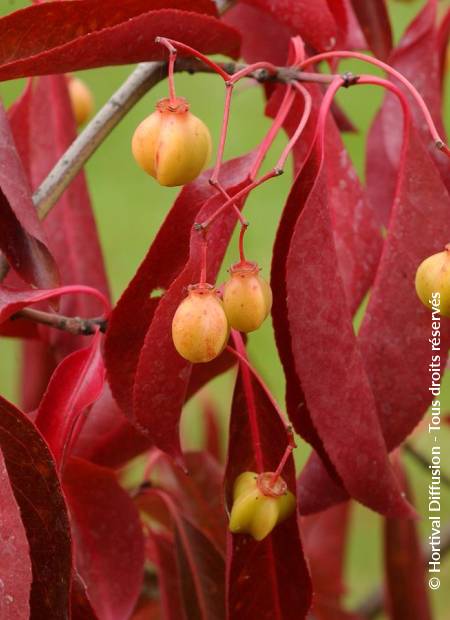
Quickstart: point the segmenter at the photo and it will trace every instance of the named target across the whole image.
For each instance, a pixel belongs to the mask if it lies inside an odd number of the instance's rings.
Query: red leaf
[[[162,490],[152,489],[144,493],[140,501],[141,508],[145,510],[149,508],[151,513],[155,499],[163,504],[172,519],[174,530],[179,576],[185,611],[188,618],[198,618],[202,620],[220,620],[225,617],[225,595],[224,591],[225,569],[223,557],[207,537],[189,521],[185,519],[182,513],[169,494]],[[152,503],[147,505],[147,498]]]
[[[430,606],[426,579],[425,560],[421,548],[415,520],[393,519],[384,519],[384,546],[387,595],[387,604],[390,620],[431,620],[432,616]],[[396,465],[397,473],[402,481],[402,485],[409,499],[412,499],[406,475],[398,459]]]
[[[70,528],[67,511],[53,459],[45,442],[30,419],[12,405],[0,397],[0,445],[28,538],[33,571],[33,579],[30,601],[30,616],[39,620],[66,620],[69,603],[71,571],[71,543]]]
[[[431,313],[418,299],[413,285],[417,267],[424,258],[443,249],[448,240],[448,223],[450,215],[450,199],[437,170],[416,132],[412,130],[407,138],[408,144],[403,154],[399,182],[388,233],[366,313],[359,333],[360,345],[367,371],[377,403],[380,420],[385,440],[390,450],[400,444],[420,421],[433,397],[428,388],[429,380]],[[444,318],[441,325],[441,371],[445,368],[446,356],[450,343],[450,326]],[[391,373],[395,367],[395,378]]]
[[[224,21],[238,30],[242,36],[241,55],[248,63],[253,63],[263,59],[277,65],[284,65],[289,52],[289,41],[295,33],[290,24],[281,23],[277,16],[262,10],[256,6],[252,6],[243,2],[239,2],[226,11],[223,18]],[[266,44],[269,39],[271,43],[270,47]],[[258,27],[253,27],[256,22]]]
[[[87,594],[86,587],[75,569],[72,582],[71,599],[71,620],[99,620],[93,609],[88,599]]]
[[[56,265],[46,245],[43,233],[40,226],[36,210],[31,199],[30,188],[13,140],[10,127],[3,107],[0,102],[0,247],[9,262],[25,282],[43,288],[55,286],[58,282],[58,274]]]
[[[308,0],[244,0],[244,3],[255,6],[270,14],[273,18],[277,19],[302,37],[304,41],[314,48],[319,51],[324,51],[332,49],[336,45],[337,29],[335,21],[330,11],[326,0],[315,0],[313,3]]]
[[[297,517],[294,513],[288,520],[276,526],[270,535],[258,543],[246,534],[229,535],[227,566],[227,591],[228,619],[233,620],[252,618],[272,620],[298,620],[305,618],[311,603],[311,584],[304,557],[298,529]],[[237,476],[245,471],[257,471],[248,418],[248,406],[241,381],[238,377],[234,395],[230,423],[229,445],[226,478],[228,505],[231,505],[232,487]],[[261,448],[265,471],[275,471],[287,445],[286,429],[280,418],[258,383],[251,379],[255,397]],[[295,473],[292,457],[282,473],[291,491],[295,493]]]
[[[448,43],[450,36],[450,8],[449,8],[442,19],[439,26],[438,35],[438,42],[439,64],[440,68],[441,90],[444,88],[445,75],[448,66],[447,61],[448,55]]]
[[[177,578],[177,566],[173,538],[168,536],[167,534],[150,531],[147,540],[147,549],[150,549],[149,558],[157,567],[158,579],[158,584],[160,595],[160,603],[164,616],[164,620],[187,620],[182,603],[179,580]]]
[[[21,519],[21,513],[15,499],[2,453],[0,448],[0,538],[2,542],[0,549],[0,573],[1,577],[0,584],[0,617],[4,620],[27,620],[30,616],[30,607],[29,603],[32,575],[30,552],[25,529]]]
[[[137,430],[122,413],[112,396],[108,384],[105,384],[103,392],[93,405],[73,449],[73,455],[78,456],[102,466],[117,468],[123,465],[128,461],[148,449],[151,445],[149,439]]]
[[[339,477],[334,472],[328,462],[323,460],[316,451],[313,450],[298,478],[297,485],[299,512],[303,515],[308,515],[325,510],[348,499],[349,495],[345,490]]]
[[[385,0],[372,0],[368,2],[365,0],[350,0],[370,49],[374,52],[374,55],[384,60],[388,59],[392,46],[392,34],[388,11],[386,5]]]
[[[81,284],[94,287],[109,298],[108,284],[94,218],[92,212],[88,190],[84,173],[80,173],[69,186],[45,220],[44,230],[49,240],[49,246],[60,270],[62,284]],[[30,169],[32,187],[36,189],[76,137],[76,129],[65,76],[53,76],[38,79],[30,99],[28,114],[29,138],[28,151],[31,164]],[[64,297],[59,308],[60,313],[69,316],[92,317],[98,309],[94,299],[84,296]],[[63,332],[49,329],[49,341],[59,359],[76,349],[84,346],[83,336],[76,338]],[[20,119],[23,124],[25,114]]]
[[[287,304],[290,332],[296,336],[292,338],[292,353],[314,426],[317,430],[326,451],[347,490],[352,496],[373,509],[386,514],[410,515],[411,511],[402,496],[389,462],[386,448],[377,417],[376,405],[353,330],[352,319],[344,287],[328,201],[327,169],[323,152],[324,146],[318,142],[294,183],[288,202],[296,202],[301,209],[290,244],[286,267]],[[357,445],[360,458],[355,459],[352,453]]]
[[[438,36],[436,25],[436,0],[430,0],[410,25],[399,44],[389,58],[389,63],[413,83],[423,97],[439,132],[444,135],[442,119],[442,104],[439,69]],[[380,222],[387,226],[396,186],[396,181],[402,136],[402,113],[395,96],[387,93],[385,101],[372,126],[368,140],[366,170],[368,192],[371,201],[379,213]],[[438,167],[449,191],[450,191],[450,168],[448,164],[448,158],[436,149],[423,116],[415,101],[410,99],[415,125]],[[382,177],[383,183],[378,182]]]
[[[45,437],[51,450],[58,467],[62,468],[66,459],[69,455],[71,447],[80,431],[81,417],[88,407],[94,403],[100,395],[103,389],[105,377],[105,372],[101,350],[101,335],[98,331],[87,348],[76,351],[64,359],[55,370],[39,407],[36,419],[36,425]]]
[[[177,353],[172,342],[170,325],[176,309],[185,293],[185,286],[198,280],[200,272],[200,235],[191,229],[196,220],[203,220],[221,204],[223,199],[214,195],[208,181],[210,172],[205,172],[199,179],[185,187],[180,194],[137,273],[112,314],[106,341],[106,361],[111,388],[121,407],[128,415],[132,409],[132,391],[134,385],[134,421],[139,427],[147,430],[153,443],[173,455],[179,455],[178,422],[185,399],[192,366]],[[230,209],[212,228],[209,236],[208,279],[214,281],[227,246],[236,220],[235,214]],[[245,179],[254,159],[252,154],[227,163],[222,169],[221,182],[232,194]],[[157,304],[149,295],[160,289],[167,290]],[[167,381],[168,375],[174,379]]]
[[[49,382],[51,376],[56,366],[56,362],[53,353],[46,342],[35,339],[23,342],[21,349],[21,371],[20,404],[22,409],[26,412],[31,412],[38,408],[40,402]],[[35,327],[37,326],[30,321],[19,321],[20,322]],[[10,323],[14,325],[16,321]]]
[[[305,554],[308,559],[315,596],[313,607],[313,614],[324,620],[334,618],[333,613],[338,612],[341,607],[341,600],[346,591],[343,583],[345,554],[347,543],[347,533],[349,522],[349,506],[348,502],[322,512],[318,515],[303,518],[301,522],[303,529],[303,535]]]
[[[223,474],[222,469],[214,459],[206,452],[190,452],[185,455],[185,461],[188,473],[186,474],[161,452],[155,464],[154,476],[157,486],[162,488],[176,499],[183,516],[213,542],[217,549],[224,555],[225,551],[225,534],[226,530],[225,511],[223,500]]]
[[[236,31],[210,15],[216,13],[213,3],[208,0],[169,0],[135,0],[125,3],[113,1],[107,3],[97,0],[64,1],[34,5],[0,19],[0,36],[3,46],[0,55],[0,81],[23,76],[63,73],[75,70],[166,58],[167,54],[163,47],[155,43],[155,37],[160,35],[179,40],[198,49],[206,54],[221,53],[237,58],[239,51],[239,37]]]
[[[122,620],[130,616],[139,594],[143,579],[144,557],[144,543],[139,516],[130,497],[119,485],[113,472],[79,459],[70,459],[64,473],[64,489],[72,516],[75,544],[75,552],[78,570],[86,586],[87,594],[96,614],[103,620]]]

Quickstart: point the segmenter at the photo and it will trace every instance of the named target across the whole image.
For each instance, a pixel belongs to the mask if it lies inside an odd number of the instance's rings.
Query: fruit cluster
[[[223,285],[222,301],[218,290],[210,284],[202,283],[189,286],[188,296],[180,304],[174,316],[172,324],[172,335],[174,344],[180,355],[192,363],[209,362],[218,356],[226,346],[231,328],[247,333],[258,329],[270,312],[272,301],[270,285],[260,276],[258,264],[245,261],[237,263],[230,268],[230,279]]]

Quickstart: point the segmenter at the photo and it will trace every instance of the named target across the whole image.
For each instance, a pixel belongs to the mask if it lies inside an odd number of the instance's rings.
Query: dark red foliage
[[[262,619],[297,620],[305,616],[311,604],[311,584],[301,545],[296,513],[277,526],[269,536],[262,541],[256,543],[249,535],[239,534],[229,535],[227,562],[227,580],[229,617],[235,620],[257,616]],[[230,431],[226,477],[227,499],[230,509],[233,484],[238,475],[246,471],[258,471],[248,416],[249,405],[243,385],[243,379],[239,376],[234,395],[230,423]],[[266,395],[254,380],[250,379],[253,388],[258,419],[259,440],[264,461],[264,471],[274,471],[287,445],[287,437],[284,425]],[[295,493],[295,475],[292,457],[283,472],[283,476],[291,491]]]
[[[382,60],[386,60],[389,56],[392,46],[392,34],[389,16],[385,0],[373,0],[369,2],[362,0],[350,0],[366,40],[374,54]]]
[[[192,227],[196,221],[202,221],[219,207],[222,199],[214,194],[208,182],[209,173],[207,172],[184,188],[165,221],[136,275],[113,311],[106,341],[106,362],[111,389],[119,404],[128,415],[132,414],[132,421],[147,434],[154,444],[174,456],[180,456],[178,426],[182,406],[186,398],[192,365],[178,355],[171,340],[171,322],[175,311],[185,294],[186,288],[190,283],[198,281],[200,275],[201,237]],[[236,216],[230,209],[211,230],[208,258],[208,280],[214,281],[236,221]],[[246,178],[254,157],[250,155],[230,162],[223,167],[221,181],[232,195]],[[165,291],[159,300],[151,295],[161,290]],[[169,374],[174,380],[167,381]]]
[[[117,0],[105,3],[101,0],[69,0],[64,2],[44,3],[32,6],[0,19],[0,36],[4,52],[0,56],[0,79],[5,80],[25,76],[67,72],[82,69],[160,59],[166,56],[163,47],[155,43],[155,37],[163,35],[196,47],[205,53],[221,53],[236,57],[239,51],[239,36],[235,30],[218,21],[214,16],[214,5],[207,0],[169,0],[134,0],[125,4]]]
[[[15,494],[16,501],[19,506],[29,545],[33,576],[30,600],[30,615],[38,620],[46,620],[50,617],[60,620],[66,619],[69,605],[72,554],[69,518],[53,458],[44,440],[28,417],[0,396],[0,445],[10,482]],[[21,568],[26,570],[26,564]]]
[[[30,596],[32,573],[29,547],[25,529],[21,519],[21,513],[13,492],[2,453],[0,448],[0,537],[2,544],[0,551],[0,573],[2,580],[0,599],[0,617],[6,620],[28,620],[30,612]]]
[[[413,620],[432,620],[432,614],[428,593],[429,589],[426,579],[425,559],[421,547],[416,522],[412,520],[386,519],[383,526],[384,538],[384,558],[386,574],[386,590],[387,606],[390,620],[402,620],[406,618]],[[396,468],[404,490],[409,499],[412,500],[406,473],[403,469],[398,455],[396,461]]]
[[[92,606],[99,617],[108,620],[120,620],[129,616],[133,609],[142,586],[144,558],[144,542],[138,513],[130,497],[119,485],[112,471],[79,459],[73,459],[68,462],[64,472],[64,488],[73,521],[73,529],[76,564],[81,577],[86,585],[86,592]]]
[[[105,378],[105,372],[101,348],[101,335],[98,331],[89,347],[76,351],[64,359],[55,370],[49,382],[47,389],[39,406],[35,423],[45,437],[59,468],[64,467],[64,462],[70,452],[71,445],[75,440],[81,429],[83,422],[82,416],[87,413],[87,408],[95,402],[102,392]]]
[[[50,253],[32,201],[30,188],[22,165],[16,149],[7,117],[3,108],[0,103],[0,215],[2,223],[0,230],[0,248],[5,255],[11,265],[25,282],[43,288],[50,288],[58,284],[58,271],[53,258]]]

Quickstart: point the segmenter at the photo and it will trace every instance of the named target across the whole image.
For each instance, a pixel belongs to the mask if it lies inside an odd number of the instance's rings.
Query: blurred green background
[[[114,299],[118,298],[135,272],[177,194],[177,189],[162,188],[135,165],[130,153],[131,136],[138,123],[153,110],[156,101],[166,95],[167,85],[162,82],[136,106],[89,162],[86,169]],[[382,579],[381,518],[359,505],[354,505],[347,568],[349,590],[348,605],[356,604]],[[246,208],[246,217],[253,223],[246,237],[246,254],[262,266],[264,274],[269,275],[272,246],[277,224],[292,178],[289,168],[286,174],[256,190],[249,199]],[[264,116],[264,102],[261,89],[246,84],[237,88],[233,103],[225,156],[231,158],[246,152],[257,145],[269,127],[269,122]],[[189,98],[192,111],[207,123],[217,145],[224,95],[221,80],[209,75],[178,75],[176,79],[177,92]],[[339,93],[338,99],[360,131],[344,138],[359,174],[363,177],[365,135],[382,97],[379,89],[372,87],[350,89]],[[267,321],[263,328],[249,337],[249,354],[279,401],[283,403],[284,385],[282,372],[276,353],[271,325]],[[129,74],[132,66],[88,71],[80,73],[95,95],[97,107],[101,106]],[[19,350],[15,342],[0,340],[0,393],[17,403],[17,372],[20,362]],[[396,40],[423,4],[422,0],[403,2],[392,0],[389,5]],[[450,559],[443,563],[441,590],[431,594],[436,619],[446,620],[450,606]],[[183,416],[183,426],[186,448],[199,445],[201,434],[198,400],[188,405]],[[428,473],[406,456],[420,514],[426,514]],[[209,390],[221,412],[224,431],[234,375],[230,374],[215,381]],[[0,84],[0,95],[8,106],[20,93],[23,81]],[[23,0],[4,0],[0,9],[1,16],[28,4]],[[412,441],[426,455],[430,455],[430,445],[425,432]],[[267,167],[273,164],[285,141],[281,135],[277,140],[268,159]],[[237,259],[236,244],[231,243],[220,280],[224,278],[227,266]],[[443,455],[450,450],[450,430],[441,430],[441,440]],[[442,521],[450,518],[450,500],[447,493],[442,506]],[[448,376],[444,379],[445,409],[450,408],[450,386]],[[301,442],[297,451],[298,464],[304,462],[309,451]],[[358,64],[342,63],[342,69],[358,71]],[[424,520],[419,524],[424,537],[429,534],[428,525]],[[446,111],[449,103],[449,89],[447,84]],[[450,117],[447,113],[446,122],[449,129]]]

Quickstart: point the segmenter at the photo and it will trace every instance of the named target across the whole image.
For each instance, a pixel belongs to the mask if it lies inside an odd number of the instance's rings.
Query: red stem
[[[210,181],[213,185],[217,183],[219,176],[223,158],[229,119],[233,84],[227,82],[226,87],[226,94],[224,107],[224,111],[221,129],[220,138],[216,160],[213,172]]]
[[[239,80],[259,69],[265,69],[271,73],[276,74],[278,70],[276,66],[271,63],[263,61],[261,61],[249,65],[240,70],[235,73],[230,77],[229,82],[234,84]]]
[[[178,51],[181,50],[199,59],[205,64],[210,67],[226,81],[228,81],[231,76],[222,68],[200,52],[193,48],[185,44],[173,39],[167,38],[158,37],[154,40],[158,43],[163,41],[160,39],[163,39],[173,45]]]
[[[207,240],[205,234],[204,234],[202,239],[201,254],[201,262],[200,283],[202,284],[206,283],[207,279]]]
[[[338,51],[322,53],[311,57],[301,63],[300,68],[303,68],[308,65],[330,58],[351,58],[360,60],[369,63],[382,69],[396,78],[407,88],[419,106],[424,116],[429,129],[437,147],[447,155],[450,155],[450,150],[440,136],[437,130],[430,113],[422,97],[415,87],[402,74],[392,67],[382,61],[358,52]]]
[[[248,226],[248,222],[243,216],[240,210],[236,204],[233,201],[231,205],[236,213],[237,217],[243,226]],[[217,181],[211,184],[228,200],[232,200],[232,198],[225,189],[220,183],[221,182]]]
[[[234,202],[238,201],[245,196],[255,188],[263,183],[268,180],[274,177],[278,176],[283,172],[280,170],[271,170],[258,180],[251,183],[235,194],[234,196],[229,199],[210,216],[210,217],[198,226],[202,229],[205,229],[209,227],[214,220],[226,209]]]
[[[275,168],[281,170],[283,169],[287,158],[300,137],[307,123],[311,113],[312,105],[312,99],[310,94],[305,87],[295,81],[292,86],[303,96],[304,102],[304,108],[302,116],[298,126],[282,153],[277,163]]]
[[[250,181],[254,180],[265,157],[273,142],[278,132],[282,126],[291,108],[295,96],[292,85],[287,85],[285,92],[284,97],[273,122],[268,132],[260,145],[256,158],[249,175]]]
[[[241,228],[239,238],[239,254],[241,263],[245,263],[246,261],[244,249],[244,236],[247,230],[248,226],[246,225],[242,225]]]
[[[264,460],[258,423],[255,396],[252,384],[245,346],[240,333],[232,329],[232,336],[236,349],[240,356],[240,367],[244,392],[247,404],[248,416],[256,467],[258,473],[264,473]],[[247,363],[243,363],[241,358],[245,359]]]

